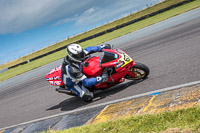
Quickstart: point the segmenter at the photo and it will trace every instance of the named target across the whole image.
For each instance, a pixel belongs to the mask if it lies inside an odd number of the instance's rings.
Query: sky
[[[147,7],[155,4],[164,0],[0,0],[0,65],[16,59],[53,44],[73,36],[79,34],[120,18],[143,9]]]

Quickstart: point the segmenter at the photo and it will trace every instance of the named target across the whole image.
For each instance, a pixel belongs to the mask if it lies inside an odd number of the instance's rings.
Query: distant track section
[[[151,17],[166,11],[171,9],[182,5],[193,1],[195,0],[184,0],[180,2],[169,6],[165,8],[159,10],[143,16],[133,20],[127,22],[114,27],[101,32],[95,34],[79,40],[72,43],[81,43],[103,35],[107,33],[109,33],[124,27],[137,22],[145,19],[149,17]],[[67,45],[70,45],[68,44],[66,44],[66,45],[51,51],[44,54],[38,56],[26,61],[20,63],[12,66],[7,68],[9,69],[14,68],[18,66],[26,64],[30,62],[38,59],[51,54],[55,52],[57,52],[66,48]]]

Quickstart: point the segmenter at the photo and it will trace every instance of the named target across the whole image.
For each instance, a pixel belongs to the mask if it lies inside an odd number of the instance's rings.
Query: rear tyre
[[[147,76],[148,76],[150,72],[148,67],[145,65],[141,63],[135,62],[135,66],[130,69],[130,71],[134,73],[136,75],[133,77],[128,77],[128,79],[133,80],[139,80],[147,78]]]

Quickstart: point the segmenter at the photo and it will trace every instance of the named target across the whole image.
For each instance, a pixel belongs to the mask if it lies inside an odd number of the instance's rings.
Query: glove
[[[104,74],[101,76],[96,77],[97,82],[99,83],[104,82],[108,80],[108,74]]]
[[[100,48],[105,49],[111,49],[112,48],[110,44],[104,44],[100,46],[102,47]]]
[[[97,76],[99,77],[96,77],[97,82],[100,83],[104,80],[103,79],[101,76]]]

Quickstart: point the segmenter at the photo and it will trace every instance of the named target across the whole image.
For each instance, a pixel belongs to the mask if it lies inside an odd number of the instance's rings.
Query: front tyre
[[[128,77],[128,79],[135,80],[145,79],[149,74],[149,72],[150,72],[148,67],[145,65],[141,63],[135,62],[134,68],[133,66],[129,71],[133,72],[135,75],[134,77]]]

